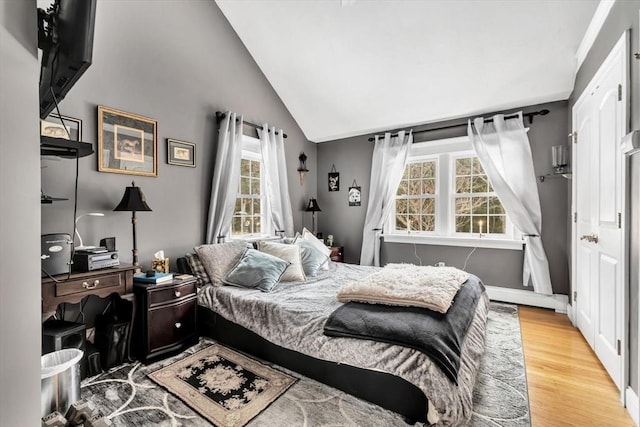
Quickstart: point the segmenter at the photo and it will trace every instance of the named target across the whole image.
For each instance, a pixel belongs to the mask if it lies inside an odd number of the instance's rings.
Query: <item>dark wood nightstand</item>
[[[134,283],[134,293],[136,297],[136,319],[134,323],[134,332],[132,341],[133,355],[145,362],[183,350],[198,342],[196,319],[197,298],[195,277],[184,280],[175,280],[160,284],[152,284]]]
[[[332,261],[337,262],[343,262],[344,257],[343,256],[344,249],[343,245],[338,247],[330,247],[331,251],[330,257]]]

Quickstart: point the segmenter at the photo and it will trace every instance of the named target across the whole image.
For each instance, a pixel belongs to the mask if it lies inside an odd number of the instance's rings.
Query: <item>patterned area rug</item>
[[[148,377],[178,361],[192,359],[199,351],[212,345],[214,341],[202,340],[199,344],[181,354],[147,366],[138,364],[125,364],[82,383],[82,397],[91,400],[112,421],[113,426],[198,427],[212,426],[210,422],[164,388],[151,381]],[[476,427],[524,427],[530,425],[527,388],[517,306],[492,302],[488,320],[487,345],[474,391],[474,415],[469,425]],[[401,416],[337,390],[276,366],[278,371],[286,372],[299,380],[257,416],[247,423],[247,427],[300,426],[374,426],[378,427],[408,426]]]
[[[221,427],[243,426],[263,410],[296,382],[295,378],[267,366],[257,361],[218,344],[215,344],[148,375],[150,378],[167,389],[214,424]]]

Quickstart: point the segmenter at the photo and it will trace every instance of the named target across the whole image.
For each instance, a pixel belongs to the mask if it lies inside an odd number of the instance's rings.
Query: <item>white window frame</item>
[[[231,234],[231,240],[259,240],[272,238],[276,238],[272,220],[268,201],[264,170],[264,162],[263,162],[259,139],[243,135],[241,159],[256,161],[260,161],[260,213],[260,225],[261,233],[237,234]],[[239,194],[237,187],[236,192],[236,199],[241,196],[248,196]],[[240,184],[238,181],[238,188]]]
[[[455,233],[455,159],[462,157],[476,156],[468,136],[460,137],[417,143],[412,145],[408,161],[413,162],[435,159],[437,164],[435,201],[436,205],[435,217],[435,231],[426,232],[395,230],[396,196],[393,197],[391,212],[384,228],[383,238],[385,242],[471,247],[522,250],[524,242],[521,235],[506,216],[506,234]]]

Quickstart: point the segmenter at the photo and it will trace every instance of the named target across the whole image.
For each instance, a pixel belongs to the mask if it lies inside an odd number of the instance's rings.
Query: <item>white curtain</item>
[[[517,229],[525,235],[525,247],[523,271],[523,285],[528,286],[530,278],[535,292],[550,295],[552,290],[547,259],[540,236],[542,220],[539,197],[529,141],[522,119],[522,112],[518,112],[518,118],[505,120],[504,115],[494,115],[493,122],[485,123],[483,118],[477,118],[468,124],[468,135],[493,188],[500,199],[509,218]]]
[[[220,243],[230,236],[232,218],[238,191],[243,135],[243,117],[227,111],[224,118],[219,122],[218,142],[213,175],[207,226],[206,243]]]
[[[380,244],[380,236],[382,227],[390,213],[393,198],[401,181],[411,145],[414,137],[411,132],[400,131],[396,136],[392,137],[390,133],[385,133],[384,138],[375,137],[375,144],[372,162],[369,197],[363,233],[363,237],[360,261],[360,265],[372,265],[379,266]]]
[[[294,232],[293,217],[288,185],[287,172],[284,148],[283,130],[276,131],[274,127],[269,128],[268,124],[264,124],[262,129],[258,129],[264,172],[268,203],[273,223],[277,232],[282,230],[286,236],[293,236]]]

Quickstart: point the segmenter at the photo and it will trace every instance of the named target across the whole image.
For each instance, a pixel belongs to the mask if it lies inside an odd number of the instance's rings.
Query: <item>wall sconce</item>
[[[545,175],[539,176],[540,181],[544,182],[546,178],[563,177],[569,179],[571,178],[571,172],[567,171],[568,158],[567,147],[564,145],[556,145],[551,147],[552,149],[552,162],[553,172]]]
[[[305,175],[308,171],[306,164],[307,157],[305,153],[303,151],[299,156],[299,162],[300,160],[299,166],[297,170],[300,176],[300,186],[304,185],[304,181]]]
[[[567,151],[565,146],[561,145],[556,145],[552,147],[552,164],[555,173],[564,173],[567,165]]]

